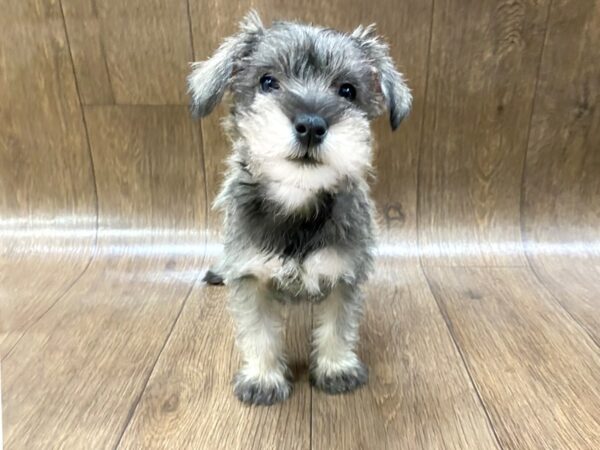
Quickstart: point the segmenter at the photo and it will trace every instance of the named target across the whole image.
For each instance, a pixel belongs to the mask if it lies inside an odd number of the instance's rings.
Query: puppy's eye
[[[351,101],[355,99],[356,97],[356,90],[354,86],[348,83],[345,83],[340,86],[338,93],[340,96],[345,98]]]
[[[260,85],[263,92],[269,92],[273,90],[279,89],[279,83],[277,79],[267,73],[260,78]]]

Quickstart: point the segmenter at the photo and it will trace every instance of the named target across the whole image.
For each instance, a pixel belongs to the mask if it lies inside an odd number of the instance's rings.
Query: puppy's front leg
[[[251,404],[261,404],[268,405],[285,400],[290,394],[292,386],[289,377],[289,371],[285,362],[283,351],[282,330],[283,320],[281,314],[279,302],[275,301],[264,284],[254,277],[245,277],[232,282],[232,295],[230,308],[236,324],[237,332],[237,343],[242,353],[244,364],[234,379],[234,392],[241,401]]]
[[[355,351],[355,347],[358,339],[359,322],[361,317],[363,300],[362,294],[357,288],[341,281],[333,289],[329,296],[320,303],[314,306],[314,315],[316,322],[316,326],[313,332],[313,351],[311,357],[311,368],[310,379],[312,384],[318,388],[330,394],[337,394],[352,391],[366,383],[368,376],[367,368],[358,357]]]

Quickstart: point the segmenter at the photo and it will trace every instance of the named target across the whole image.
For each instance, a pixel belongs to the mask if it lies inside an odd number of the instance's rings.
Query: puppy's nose
[[[297,138],[302,145],[316,145],[321,143],[324,139],[327,133],[328,125],[324,118],[315,114],[300,114],[294,120],[294,126]]]

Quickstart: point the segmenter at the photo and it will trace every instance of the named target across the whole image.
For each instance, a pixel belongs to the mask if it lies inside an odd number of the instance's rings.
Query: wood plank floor
[[[31,326],[2,363],[5,441],[6,448],[111,448],[117,443],[170,332],[195,281],[195,276],[185,276],[195,265],[192,259],[175,261],[171,259],[104,256],[96,259],[85,273],[44,316]]]
[[[197,278],[205,267],[198,258],[167,258],[99,253],[86,271],[49,310],[27,329],[2,361],[2,383],[4,442],[6,449],[69,448],[197,448],[434,449],[501,449],[561,448],[593,449],[600,448],[600,352],[597,344],[598,278],[589,278],[570,294],[537,275],[527,267],[505,268],[419,267],[415,262],[381,257],[375,278],[370,282],[360,352],[371,369],[370,385],[351,395],[331,397],[311,389],[306,378],[311,312],[309,305],[292,308],[288,314],[287,342],[296,379],[294,395],[281,406],[252,408],[241,405],[232,394],[230,380],[239,363],[226,306],[226,288],[204,286]]]
[[[560,306],[527,269],[515,268],[427,268],[426,273],[434,294],[463,355],[474,382],[489,413],[501,444],[508,448],[598,448],[600,444],[600,355],[595,344]]]

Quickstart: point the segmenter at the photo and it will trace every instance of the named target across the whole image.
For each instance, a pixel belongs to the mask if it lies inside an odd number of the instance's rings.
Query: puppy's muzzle
[[[328,128],[328,124],[324,118],[316,114],[301,114],[296,116],[293,123],[297,139],[304,146],[308,147],[317,145],[323,142],[326,136]]]

